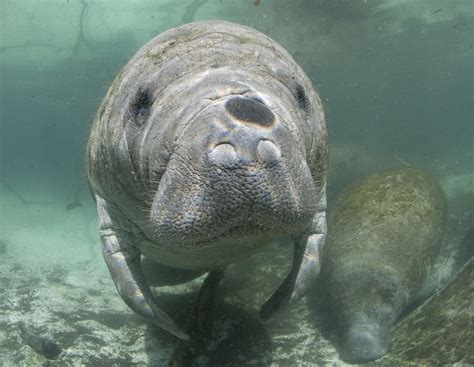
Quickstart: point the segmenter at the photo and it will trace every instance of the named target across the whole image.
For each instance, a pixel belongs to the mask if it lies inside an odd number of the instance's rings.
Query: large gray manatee
[[[142,271],[141,256],[171,268],[209,271],[249,256],[271,240],[284,237],[294,239],[294,256],[292,269],[280,287],[261,309],[262,318],[269,318],[284,308],[288,303],[301,297],[319,272],[321,249],[325,241],[326,178],[327,156],[325,121],[321,102],[309,79],[284,49],[268,37],[248,27],[219,21],[186,24],[158,35],[137,52],[115,79],[96,115],[87,149],[87,171],[90,187],[97,204],[103,255],[120,296],[134,311],[178,337],[186,339],[188,335],[156,304]]]
[[[362,362],[375,359],[385,354],[389,347],[389,331],[401,314],[426,291],[428,277],[438,255],[444,233],[445,221],[445,196],[440,186],[427,174],[421,170],[413,168],[401,168],[374,174],[348,187],[338,198],[335,206],[332,210],[328,224],[328,236],[320,278],[318,280],[326,307],[330,312],[332,328],[337,334],[336,340],[341,357],[348,362]]]

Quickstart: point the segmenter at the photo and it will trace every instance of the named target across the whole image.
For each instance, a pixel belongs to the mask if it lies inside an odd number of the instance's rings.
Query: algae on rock
[[[471,258],[452,281],[448,285],[433,296],[404,320],[393,333],[392,344],[392,352],[374,363],[379,366],[406,365],[426,365],[433,366],[450,364],[474,365],[474,258]]]

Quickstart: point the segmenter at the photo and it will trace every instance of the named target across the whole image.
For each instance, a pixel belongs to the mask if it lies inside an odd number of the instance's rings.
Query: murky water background
[[[367,173],[389,167],[409,164],[427,169],[439,180],[448,197],[448,233],[454,242],[463,238],[473,224],[474,129],[473,100],[474,58],[474,1],[412,0],[312,0],[253,0],[135,1],[63,0],[51,1],[3,0],[0,4],[0,158],[0,330],[0,359],[7,365],[38,365],[45,361],[23,342],[18,332],[18,322],[27,322],[32,328],[53,336],[64,349],[59,364],[162,363],[173,346],[173,339],[146,326],[126,308],[117,295],[100,256],[96,213],[86,185],[83,157],[92,119],[113,78],[135,51],[155,35],[173,26],[196,20],[221,19],[248,25],[265,33],[284,46],[309,75],[323,100],[330,140],[329,204],[344,186]],[[251,318],[252,331],[241,331],[254,342],[255,351],[240,357],[239,363],[288,365],[337,362],[337,353],[303,321],[305,332],[295,338],[296,329],[291,328],[302,312],[292,312],[280,326],[263,326],[253,319],[251,302],[239,310],[240,320]],[[280,247],[274,254],[278,261],[265,263],[264,257],[253,260],[260,269],[255,278],[238,281],[238,287],[223,286],[231,304],[236,295],[251,298],[256,279],[262,279],[262,298],[275,287],[285,270],[286,253]],[[162,291],[177,296],[187,290],[197,290],[195,285]],[[243,325],[236,321],[225,327],[236,330]],[[250,343],[240,350],[252,350]],[[222,321],[227,314],[221,310]]]

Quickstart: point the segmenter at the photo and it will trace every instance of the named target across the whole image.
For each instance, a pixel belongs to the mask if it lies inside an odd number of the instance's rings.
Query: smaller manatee
[[[327,293],[324,302],[336,331],[336,344],[342,359],[348,362],[359,363],[377,359],[389,350],[389,330],[405,310],[419,298],[430,270],[438,254],[443,237],[445,222],[445,197],[441,188],[429,175],[418,169],[404,167],[375,174],[347,188],[338,199],[328,221],[328,239],[324,252],[320,281],[323,291]]]

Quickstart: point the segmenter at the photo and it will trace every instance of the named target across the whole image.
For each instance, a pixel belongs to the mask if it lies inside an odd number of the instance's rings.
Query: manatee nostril
[[[271,127],[274,123],[275,117],[271,110],[265,105],[261,99],[238,97],[233,97],[226,102],[225,107],[230,114],[238,120],[264,127]]]
[[[257,146],[257,153],[259,157],[263,162],[268,163],[274,163],[280,160],[281,156],[281,152],[279,148],[272,142],[269,140],[260,140]]]
[[[237,154],[235,148],[231,144],[227,143],[223,143],[216,145],[213,149],[209,154],[209,158],[212,163],[216,165],[224,167],[228,167],[234,165],[237,159]]]

